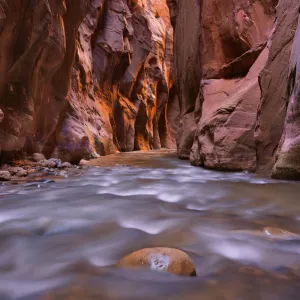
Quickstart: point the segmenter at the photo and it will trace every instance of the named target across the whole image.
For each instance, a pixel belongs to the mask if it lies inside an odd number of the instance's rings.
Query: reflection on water
[[[138,161],[137,166],[119,166],[79,170],[80,174],[55,182],[50,181],[15,185],[4,185],[0,187],[0,299],[48,299],[75,299],[79,300],[100,299],[262,299],[298,299],[300,291],[300,184],[259,178],[253,174],[239,173],[221,173],[192,167],[188,163],[167,155],[151,155],[140,153],[136,159],[131,153],[115,156],[120,165],[127,165],[131,158]],[[196,266],[198,278],[184,278],[158,272],[115,269],[113,264],[123,256],[137,249],[154,246],[175,247],[186,251],[192,258]]]

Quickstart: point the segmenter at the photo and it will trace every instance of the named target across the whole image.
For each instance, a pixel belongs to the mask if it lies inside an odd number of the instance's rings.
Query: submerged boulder
[[[171,273],[176,275],[187,276],[196,276],[196,272],[195,267],[189,255],[182,251],[177,249],[167,248],[163,248],[160,247],[156,248],[147,248],[139,250],[130,254],[126,256],[117,263],[117,266],[123,268],[148,268],[155,271],[162,271]]]

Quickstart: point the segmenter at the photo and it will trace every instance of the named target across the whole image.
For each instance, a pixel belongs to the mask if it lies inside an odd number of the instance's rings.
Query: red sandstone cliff
[[[0,124],[0,138],[1,156],[4,161],[14,155],[23,153],[42,152],[48,156],[60,157],[66,160],[75,162],[84,157],[89,157],[111,153],[117,150],[126,151],[175,146],[175,135],[177,126],[176,97],[172,96],[172,85],[173,30],[166,1],[154,0],[44,0],[37,1],[18,0],[0,0],[0,107],[1,111]]]

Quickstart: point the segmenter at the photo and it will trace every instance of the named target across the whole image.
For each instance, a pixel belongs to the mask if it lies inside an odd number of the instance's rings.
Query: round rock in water
[[[151,269],[155,271],[162,271],[171,273],[176,275],[187,276],[196,276],[196,271],[192,261],[188,254],[182,251],[177,249],[167,248],[147,248],[139,250],[128,255],[122,259],[117,263],[117,267],[128,268],[143,268],[143,267]]]

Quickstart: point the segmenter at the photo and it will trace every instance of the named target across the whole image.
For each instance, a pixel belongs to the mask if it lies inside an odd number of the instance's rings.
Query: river
[[[76,171],[69,177],[56,180],[45,179],[15,184],[0,185],[0,299],[44,300],[137,299],[200,299],[205,300],[226,299],[262,299],[266,300],[289,299],[299,299],[300,289],[300,212],[300,183],[270,180],[253,174],[219,172],[193,167],[188,162],[177,159],[174,155],[157,152],[119,154],[102,161],[102,167],[95,166]],[[174,247],[187,252],[195,264],[198,276],[189,278],[145,270],[135,271],[114,268],[114,264],[125,255],[138,249],[155,246]]]

